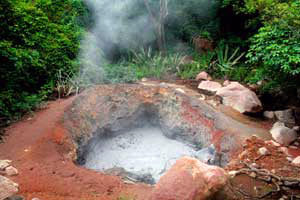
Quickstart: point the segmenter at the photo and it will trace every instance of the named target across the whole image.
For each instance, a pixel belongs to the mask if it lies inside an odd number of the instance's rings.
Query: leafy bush
[[[78,52],[80,36],[83,32],[82,26],[85,22],[79,17],[86,15],[87,11],[81,1],[77,0],[58,1],[44,0],[31,1],[15,0],[3,0],[0,4],[0,26],[5,28],[0,29],[1,40],[0,41],[0,57],[1,61],[0,72],[0,117],[8,118],[25,112],[34,108],[36,104],[45,99],[47,94],[54,89],[56,80],[56,73],[59,71],[66,73],[76,72],[78,65],[74,64]]]
[[[300,73],[300,34],[287,29],[281,29],[280,27],[268,25],[268,26],[263,27],[259,30],[258,34],[254,35],[251,39],[251,44],[250,49],[247,55],[250,64],[257,65],[266,68],[270,68],[270,70],[266,70],[271,77],[280,73],[284,73],[288,74],[295,75]]]

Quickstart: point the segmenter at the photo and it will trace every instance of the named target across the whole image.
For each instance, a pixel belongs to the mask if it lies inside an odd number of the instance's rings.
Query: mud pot
[[[36,113],[34,117],[28,117],[12,126],[7,131],[8,136],[0,147],[0,158],[11,159],[21,173],[13,179],[20,184],[20,193],[27,198],[38,197],[42,199],[117,199],[123,196],[128,196],[138,200],[146,199],[153,186],[158,180],[178,158],[188,155],[218,166],[224,166],[236,155],[241,152],[243,141],[255,134],[258,138],[269,139],[268,131],[260,124],[252,121],[240,114],[216,104],[204,102],[198,92],[181,85],[152,82],[148,82],[140,84],[100,85],[88,89],[78,96],[50,103],[47,109]]]

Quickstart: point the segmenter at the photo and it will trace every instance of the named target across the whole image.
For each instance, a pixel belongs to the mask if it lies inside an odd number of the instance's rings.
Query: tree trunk
[[[161,51],[163,55],[164,54],[166,53],[166,46],[165,33],[164,26],[165,18],[167,17],[168,13],[168,9],[167,4],[168,6],[168,0],[160,0],[160,10],[157,17],[156,17],[151,8],[149,4],[148,0],[144,0],[145,5],[148,11],[152,22],[154,26],[157,37],[157,43],[160,53]]]

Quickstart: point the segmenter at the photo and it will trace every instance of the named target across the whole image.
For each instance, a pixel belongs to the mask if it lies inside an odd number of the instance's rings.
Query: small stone
[[[199,100],[200,100],[204,101],[206,99],[205,95],[201,95],[199,98]]]
[[[279,150],[280,151],[282,152],[288,156],[290,156],[289,151],[288,153],[288,148],[286,147],[280,147]]]
[[[229,80],[225,80],[223,83],[224,88],[225,87],[228,86],[231,82]]]
[[[275,174],[277,172],[275,171],[277,170],[273,169],[272,168],[271,173]]]
[[[268,119],[272,119],[276,116],[275,115],[273,111],[265,111],[263,114],[264,117]]]
[[[180,92],[184,94],[185,94],[185,91],[184,90],[180,88],[176,88],[176,91]]]
[[[32,198],[32,200],[41,200],[38,198]]]
[[[294,142],[294,143],[295,146],[299,146],[300,145],[299,142]]]
[[[230,178],[234,178],[238,173],[238,171],[232,171],[228,172],[228,173],[230,177]]]
[[[253,163],[249,165],[251,166],[249,167],[259,169],[260,168],[258,164],[257,163]]]
[[[14,176],[18,175],[18,170],[15,168],[11,166],[10,166],[6,168],[5,171],[6,175],[10,176]]]
[[[256,173],[255,172],[252,172],[248,175],[251,176],[249,177],[256,178]]]
[[[0,170],[2,170],[2,171],[6,169],[4,168],[6,168],[11,165],[9,164],[13,161],[9,160],[0,160]]]
[[[142,78],[141,81],[144,82],[148,81],[148,79],[146,78]]]
[[[263,147],[261,147],[260,149],[259,147],[258,153],[261,155],[269,155],[270,153],[267,148]]]
[[[296,157],[292,162],[292,164],[299,166],[300,166],[300,156]]]
[[[205,80],[209,80],[209,81],[213,79],[211,77],[207,72],[203,71],[199,73],[196,78],[196,81]]]
[[[293,129],[294,130],[297,132],[299,132],[300,130],[300,126],[294,126]]]
[[[277,147],[282,146],[280,144],[272,140],[267,140],[269,141],[265,141],[265,144],[269,144]]]
[[[291,157],[287,157],[287,160],[290,162],[294,161],[293,160],[293,158]]]
[[[258,136],[255,134],[254,133],[251,137],[252,140],[254,140],[258,139]]]

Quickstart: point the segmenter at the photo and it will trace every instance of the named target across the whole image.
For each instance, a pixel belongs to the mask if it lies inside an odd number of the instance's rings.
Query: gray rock
[[[9,179],[3,176],[0,176],[0,199],[4,199],[13,195],[17,193],[18,191],[18,184],[17,184]]]
[[[213,144],[212,143],[209,147],[201,149],[202,150],[197,151],[195,157],[201,161],[207,164],[213,164],[216,160],[216,150]]]
[[[279,122],[280,123],[276,122],[278,123],[275,123],[270,131],[271,134],[274,140],[280,144],[283,145],[287,146],[297,139],[297,132],[292,129],[289,128],[281,125],[283,124]]]
[[[265,111],[263,114],[264,117],[268,119],[274,119],[275,115],[276,114],[272,111]]]
[[[285,125],[294,125],[295,123],[295,118],[293,112],[293,110],[291,109],[286,109],[288,110],[275,111],[275,115],[277,119],[281,122],[285,123]]]
[[[0,170],[3,170],[1,171],[5,170],[6,167],[10,166],[10,163],[13,161],[9,160],[0,160]]]
[[[14,176],[18,175],[18,170],[15,168],[11,166],[10,166],[6,168],[5,167],[5,171],[6,175],[10,176]]]
[[[266,147],[261,147],[261,149],[260,147],[258,151],[260,155],[266,155],[270,154],[270,153]]]

